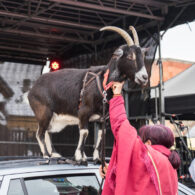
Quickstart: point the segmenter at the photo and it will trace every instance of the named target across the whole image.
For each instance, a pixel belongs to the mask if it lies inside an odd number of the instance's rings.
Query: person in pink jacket
[[[111,127],[115,139],[111,158],[109,165],[105,167],[103,172],[100,166],[100,173],[102,177],[106,176],[104,185],[102,195],[177,195],[178,182],[176,169],[180,166],[180,158],[177,152],[168,149],[174,144],[174,137],[171,130],[163,125],[146,125],[139,130],[139,137],[136,130],[128,121],[124,105],[124,100],[121,94],[123,83],[114,82],[113,86],[113,92],[114,96],[109,103],[109,111]]]

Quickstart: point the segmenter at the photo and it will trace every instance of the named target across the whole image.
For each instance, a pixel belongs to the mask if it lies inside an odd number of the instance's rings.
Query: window
[[[187,195],[187,194],[179,190],[178,193],[178,195]]]
[[[24,195],[23,189],[22,188],[21,183],[19,179],[14,179],[16,180],[11,180],[10,183],[8,191],[8,195]]]
[[[32,178],[24,181],[27,189],[28,195],[41,195],[45,194],[50,195],[94,195],[98,194],[99,188],[99,184],[97,179],[95,175],[81,175],[77,176],[71,175],[73,176],[60,176],[54,177],[36,178]]]

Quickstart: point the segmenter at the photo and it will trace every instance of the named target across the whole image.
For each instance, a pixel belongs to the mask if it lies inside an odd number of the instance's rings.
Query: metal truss
[[[53,57],[59,53],[62,54],[74,45],[77,44],[83,44],[84,47],[90,49],[95,45],[102,44],[105,40],[104,33],[96,37],[100,28],[107,25],[115,25],[121,24],[121,27],[127,28],[130,20],[138,30],[143,30],[143,28],[149,28],[159,23],[163,23],[164,19],[168,10],[169,6],[188,6],[195,3],[193,0],[167,0],[163,1],[157,0],[0,0],[0,58],[5,59],[1,56],[7,56],[7,59],[12,58],[25,59],[32,59],[32,62],[37,60],[37,62],[48,57]],[[111,35],[106,38],[107,42],[116,38],[117,38],[117,35]],[[144,22],[140,23],[141,19]]]

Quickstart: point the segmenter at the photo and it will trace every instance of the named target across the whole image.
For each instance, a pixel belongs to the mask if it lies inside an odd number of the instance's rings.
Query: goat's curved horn
[[[107,26],[102,28],[101,27],[100,31],[109,30],[114,31],[121,35],[125,40],[126,41],[128,46],[134,45],[134,43],[132,39],[128,33],[122,29],[114,26]]]
[[[134,27],[133,26],[129,26],[129,28],[132,32],[134,40],[136,46],[139,46],[139,39],[136,31]]]

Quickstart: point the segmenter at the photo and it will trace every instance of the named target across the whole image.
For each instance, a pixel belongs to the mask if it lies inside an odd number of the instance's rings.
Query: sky
[[[162,58],[170,58],[188,61],[195,62],[195,22],[191,22],[191,23],[180,25],[177,26],[168,30],[164,35],[161,42],[161,54]],[[158,51],[156,57],[157,59],[158,57]]]

